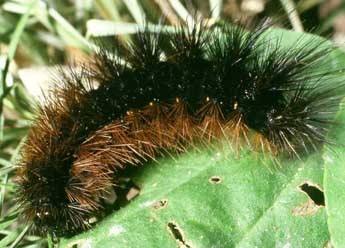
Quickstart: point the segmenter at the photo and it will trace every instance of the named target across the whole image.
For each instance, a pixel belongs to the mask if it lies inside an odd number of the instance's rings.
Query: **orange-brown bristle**
[[[320,78],[332,80],[332,72],[311,73],[323,65],[323,58],[330,52],[319,48],[319,44],[293,44],[291,48],[267,47],[267,42],[262,35],[266,29],[261,27],[249,34],[237,26],[214,30],[203,30],[198,23],[191,31],[181,30],[174,35],[162,33],[168,40],[165,52],[160,36],[144,32],[138,35],[136,41],[126,49],[128,66],[107,55],[106,49],[101,50],[97,57],[95,66],[80,72],[71,71],[71,75],[63,75],[60,84],[54,89],[45,106],[41,108],[22,151],[22,157],[18,171],[20,190],[19,194],[23,212],[27,219],[34,222],[34,226],[42,234],[50,232],[60,235],[76,232],[89,227],[88,219],[102,208],[101,199],[106,195],[109,188],[117,183],[117,174],[131,165],[139,165],[167,153],[178,153],[198,144],[209,145],[216,140],[224,138],[238,150],[244,145],[251,147],[255,151],[263,151],[274,155],[285,154],[292,156],[318,149],[321,144],[327,142],[326,135],[344,92],[344,82],[339,82],[339,86],[321,82]],[[92,87],[92,81],[96,81],[100,87]]]

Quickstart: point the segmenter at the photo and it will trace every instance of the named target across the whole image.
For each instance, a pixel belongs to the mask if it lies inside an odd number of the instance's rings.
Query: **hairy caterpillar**
[[[155,158],[163,151],[182,151],[195,142],[211,141],[225,137],[237,147],[243,142],[254,149],[276,155],[283,154],[293,157],[319,150],[320,144],[332,142],[325,138],[344,91],[344,82],[328,83],[336,71],[319,70],[326,63],[325,56],[333,50],[322,48],[322,42],[305,43],[297,40],[289,49],[280,49],[279,40],[268,40],[264,38],[267,27],[260,26],[252,32],[247,32],[239,26],[205,28],[201,21],[190,30],[180,29],[173,35],[163,31],[153,34],[146,31],[139,33],[127,47],[121,47],[126,64],[122,64],[118,59],[110,57],[104,48],[96,55],[95,64],[79,72],[71,71],[71,75],[61,75],[61,84],[56,86],[46,104],[42,106],[22,151],[22,157],[18,171],[20,190],[20,200],[24,215],[41,234],[52,233],[59,235],[76,232],[89,227],[88,219],[102,208],[100,200],[114,183],[118,172],[130,164],[136,165]],[[100,85],[93,88],[91,81],[95,81]]]

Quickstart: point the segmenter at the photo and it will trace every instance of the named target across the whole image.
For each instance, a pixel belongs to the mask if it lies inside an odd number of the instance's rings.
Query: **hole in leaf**
[[[176,241],[179,245],[181,247],[187,248],[191,248],[193,247],[188,244],[187,244],[182,230],[181,229],[175,222],[172,221],[168,222],[167,227],[168,230],[171,235]]]
[[[83,246],[87,247],[85,246],[90,245],[88,240],[84,240],[80,239],[81,240],[76,240],[66,245],[68,246],[65,247],[70,248],[74,248],[85,247]],[[54,243],[53,246],[54,248],[58,246]]]
[[[162,200],[155,202],[152,206],[153,209],[155,210],[159,210],[165,208],[168,204],[168,199],[162,199]]]
[[[221,178],[218,176],[212,176],[209,180],[210,183],[214,184],[218,184],[222,182]]]
[[[305,182],[299,186],[300,190],[301,190],[307,194],[308,196],[316,205],[321,206],[325,206],[325,202],[324,195],[323,191],[317,186],[314,184],[307,182]]]

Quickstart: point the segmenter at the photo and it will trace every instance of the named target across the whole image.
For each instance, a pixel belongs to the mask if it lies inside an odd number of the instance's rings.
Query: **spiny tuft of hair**
[[[335,82],[332,78],[336,71],[326,71],[321,69],[327,62],[326,56],[335,48],[323,48],[322,42],[316,41],[311,42],[297,41],[288,48],[281,48],[279,39],[265,39],[266,26],[260,26],[251,33],[238,26],[206,28],[200,23],[190,30],[180,28],[173,34],[163,31],[153,34],[146,31],[138,33],[131,43],[121,48],[125,64],[110,55],[106,48],[102,48],[96,56],[94,64],[78,72],[72,70],[64,74],[48,98],[46,104],[41,107],[22,150],[22,156],[17,174],[20,188],[19,198],[24,216],[40,234],[52,233],[58,236],[74,233],[90,227],[88,220],[102,208],[101,199],[106,195],[108,188],[117,183],[117,175],[129,165],[137,165],[153,159],[165,152],[184,151],[193,144],[202,142],[209,144],[215,140],[226,138],[235,146],[247,145],[255,151],[267,152],[275,156],[282,154],[293,157],[319,150],[322,144],[332,142],[325,139],[344,92],[344,82]]]

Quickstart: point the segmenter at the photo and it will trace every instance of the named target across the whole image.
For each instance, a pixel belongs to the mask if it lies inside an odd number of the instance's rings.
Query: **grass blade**
[[[29,229],[30,227],[30,225],[27,225],[17,237],[9,247],[10,248],[15,248],[17,245],[23,238]]]
[[[87,22],[87,31],[88,35],[95,37],[108,36],[116,35],[133,34],[143,30],[147,29],[151,32],[159,32],[163,29],[169,32],[176,32],[176,28],[172,26],[165,26],[150,24],[145,25],[141,24],[122,22],[118,22],[108,21],[96,19],[92,19]]]
[[[169,0],[170,3],[173,8],[180,17],[182,20],[186,22],[189,28],[192,28],[194,24],[194,20],[193,18],[186,9],[183,5],[179,0]]]
[[[97,8],[98,8],[100,13],[104,18],[109,19],[114,21],[118,21],[121,20],[121,17],[114,2],[115,1],[103,0],[95,0],[95,4]]]
[[[6,96],[10,91],[10,87],[7,87],[6,80],[7,75],[10,63],[13,59],[18,46],[19,40],[25,28],[31,14],[31,12],[35,6],[37,2],[37,0],[33,0],[29,5],[27,9],[25,14],[21,17],[16,27],[10,42],[7,56],[6,60],[5,65],[1,73],[0,94],[0,141],[2,141],[3,137],[4,120],[3,111],[3,101]]]
[[[53,19],[56,23],[56,30],[63,39],[69,44],[71,44],[82,49],[87,52],[91,52],[91,46],[89,42],[60,14],[54,9],[50,8],[48,11],[49,14]]]
[[[304,30],[303,25],[299,17],[295,4],[293,0],[280,0],[281,3],[283,7],[287,14],[291,24],[294,30],[298,32],[303,32]]]
[[[142,9],[137,0],[123,0],[123,2],[127,7],[133,17],[136,22],[136,23],[140,24],[144,24],[146,19]]]
[[[216,20],[220,18],[222,9],[222,0],[209,0],[210,9],[212,17],[212,18]]]

